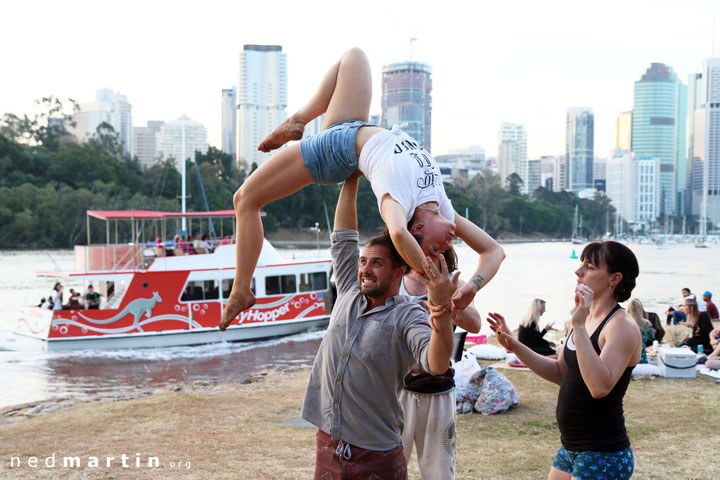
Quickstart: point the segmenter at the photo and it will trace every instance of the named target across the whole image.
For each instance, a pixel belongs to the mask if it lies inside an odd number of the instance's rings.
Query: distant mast
[[[185,162],[186,154],[186,144],[185,114],[183,114],[181,118],[181,158],[181,211],[184,215],[186,213],[186,160]],[[182,225],[181,229],[187,233],[187,224],[185,216],[182,216]]]

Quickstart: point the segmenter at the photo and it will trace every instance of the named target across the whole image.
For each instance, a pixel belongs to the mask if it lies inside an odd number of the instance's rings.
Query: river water
[[[0,407],[61,396],[83,398],[100,395],[122,395],[177,383],[197,381],[230,382],[245,378],[250,373],[276,366],[311,364],[323,335],[322,331],[308,332],[284,338],[258,342],[225,343],[192,347],[101,351],[45,352],[23,350],[11,332],[20,305],[36,304],[51,291],[55,279],[35,276],[37,271],[74,269],[73,251],[19,251],[0,253]],[[489,310],[505,314],[511,327],[516,327],[534,297],[547,301],[547,311],[542,320],[562,325],[569,317],[576,280],[574,272],[580,261],[569,258],[574,247],[579,256],[580,248],[567,243],[504,244],[507,257],[496,277],[476,296],[475,305],[484,317]],[[680,288],[687,287],[699,294],[706,290],[720,290],[720,255],[717,246],[698,250],[688,243],[661,249],[654,245],[630,245],[640,262],[641,272],[634,295],[642,301],[647,310],[662,314],[668,306],[680,302]],[[464,278],[472,273],[477,258],[469,247],[456,246]],[[283,256],[303,255],[302,250],[279,250]],[[482,333],[491,333],[485,323]],[[72,285],[64,282],[66,293]]]

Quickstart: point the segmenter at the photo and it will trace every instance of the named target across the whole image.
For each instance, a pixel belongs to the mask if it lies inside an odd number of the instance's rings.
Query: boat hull
[[[78,337],[42,339],[16,331],[15,334],[23,337],[36,344],[40,349],[49,351],[62,350],[145,348],[188,346],[222,342],[230,342],[259,340],[267,338],[291,335],[314,329],[321,329],[327,327],[329,320],[329,316],[259,324],[231,326],[223,333],[217,328],[138,333],[127,335],[105,335]]]

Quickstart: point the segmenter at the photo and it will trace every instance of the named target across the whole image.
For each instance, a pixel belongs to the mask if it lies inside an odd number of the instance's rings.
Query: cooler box
[[[697,356],[690,348],[661,348],[658,352],[658,360],[657,365],[661,376],[665,377],[680,378],[696,378],[696,370]]]

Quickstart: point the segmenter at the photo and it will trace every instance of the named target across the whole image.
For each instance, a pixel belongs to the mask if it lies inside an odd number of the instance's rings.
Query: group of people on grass
[[[237,225],[235,280],[219,326],[222,331],[238,320],[238,314],[256,303],[249,284],[264,240],[259,211],[266,204],[291,194],[311,183],[344,183],[336,207],[331,248],[338,297],[312,369],[302,408],[302,417],[316,426],[315,479],[407,479],[407,462],[415,445],[423,479],[454,479],[455,466],[455,405],[450,359],[453,348],[453,329],[457,324],[471,332],[480,331],[480,315],[472,306],[474,295],[494,277],[505,256],[501,247],[481,229],[455,212],[445,193],[437,163],[427,151],[397,125],[389,130],[368,123],[371,94],[370,66],[363,51],[351,49],[326,73],[313,97],[260,144],[260,151],[275,150],[292,140],[302,140],[275,153],[249,177],[234,196]],[[633,473],[633,457],[623,418],[622,400],[634,366],[641,360],[642,337],[636,321],[617,304],[630,298],[639,269],[635,256],[626,246],[613,242],[595,242],[585,247],[576,273],[575,304],[569,336],[555,357],[536,353],[513,336],[500,313],[491,313],[487,320],[501,343],[541,377],[560,385],[557,413],[562,442],[550,471],[549,479],[628,479]],[[363,174],[370,182],[387,231],[368,240],[359,252],[356,200],[358,180]],[[479,255],[477,268],[465,283],[457,277],[451,243],[456,235]],[[325,113],[324,130],[318,135],[302,138],[306,123]]]

